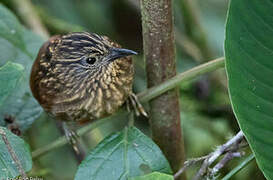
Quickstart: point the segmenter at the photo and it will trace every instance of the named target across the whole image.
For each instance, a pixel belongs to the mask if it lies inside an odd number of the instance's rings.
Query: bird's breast
[[[112,114],[125,102],[128,97],[132,92],[132,89],[134,70],[131,57],[126,57],[115,61],[101,69],[101,72],[91,79],[82,80],[79,84],[76,90],[72,95],[68,93],[66,97],[61,97],[57,98],[51,111],[53,115],[60,119],[66,120],[81,121],[88,121],[98,119]]]

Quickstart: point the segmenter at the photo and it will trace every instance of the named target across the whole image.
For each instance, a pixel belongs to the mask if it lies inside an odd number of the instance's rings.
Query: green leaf
[[[117,180],[128,179],[129,177],[133,177],[143,175],[149,172],[158,171],[164,173],[172,173],[171,169],[168,162],[165,158],[158,146],[149,138],[136,128],[132,127],[133,128],[126,128],[122,131],[114,134],[104,139],[86,158],[80,165],[76,174],[75,180],[89,179],[112,180]]]
[[[3,102],[15,88],[19,80],[22,76],[23,66],[19,64],[8,62],[7,64],[2,67],[0,67],[0,83],[1,81],[0,88],[0,108]]]
[[[40,37],[27,30],[19,23],[17,19],[10,11],[0,4],[0,67],[7,63],[9,61],[20,64],[24,67],[24,71],[22,73],[22,77],[16,86],[16,91],[9,92],[4,99],[6,100],[0,103],[2,104],[0,111],[0,125],[4,125],[3,119],[5,115],[10,115],[15,117],[16,121],[19,125],[21,130],[25,130],[41,115],[42,109],[36,101],[31,95],[29,84],[29,79],[31,67],[34,60],[43,41]],[[2,80],[1,83],[2,86]]]
[[[32,166],[32,160],[30,150],[28,144],[25,143],[24,140],[10,132],[10,131],[3,127],[0,127],[0,131],[4,132],[7,138],[9,143],[14,151],[23,168],[25,172],[31,170]],[[0,135],[0,179],[14,178],[20,174],[15,162],[13,160],[2,137],[1,133]]]
[[[133,177],[134,178],[129,178],[129,180],[174,180],[173,176],[167,174],[156,172],[154,172],[143,176]]]
[[[225,52],[226,56],[226,65],[229,82],[229,90],[233,108],[239,124],[245,135],[255,155],[257,162],[267,179],[273,179],[273,97],[273,39],[273,0],[256,1],[238,0],[231,0],[230,5],[226,28]]]

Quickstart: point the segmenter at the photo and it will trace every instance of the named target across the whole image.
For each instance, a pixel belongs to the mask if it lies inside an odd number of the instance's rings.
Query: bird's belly
[[[87,121],[91,121],[105,117],[106,117],[112,114],[118,110],[125,102],[129,95],[130,90],[128,93],[117,93],[119,94],[112,93],[112,96],[109,98],[103,98],[104,96],[100,97],[99,95],[97,96],[93,99],[88,99],[83,103],[84,102],[68,107],[62,107],[58,106],[55,111],[50,110],[56,118],[60,120],[69,121],[75,121],[80,122]]]
[[[109,97],[109,92],[105,91],[101,89],[97,91],[93,97],[91,98],[86,99],[83,103],[78,106],[78,108],[74,108],[67,112],[68,116],[71,117],[72,120],[80,122],[90,121],[98,119],[109,116],[110,115],[117,111],[124,103],[132,91],[130,85],[130,87],[119,89],[114,90],[116,91],[111,91],[110,95]],[[124,90],[126,89],[127,91]]]

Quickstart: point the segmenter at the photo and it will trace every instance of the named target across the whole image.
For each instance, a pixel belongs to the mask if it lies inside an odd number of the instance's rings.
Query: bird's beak
[[[134,51],[126,49],[118,48],[111,48],[110,51],[110,53],[107,58],[110,61],[114,61],[116,59],[127,56],[132,55],[136,55],[138,54]]]

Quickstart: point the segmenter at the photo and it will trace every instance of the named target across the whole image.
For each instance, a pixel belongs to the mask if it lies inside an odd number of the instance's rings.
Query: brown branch
[[[24,180],[25,178],[26,180],[27,176],[23,168],[21,163],[20,162],[20,161],[17,156],[10,143],[8,140],[8,139],[4,130],[0,128],[0,135],[1,135],[4,142],[5,143],[9,153],[11,156],[17,168],[17,169]]]
[[[171,78],[176,75],[175,51],[173,18],[172,9],[172,0],[165,0],[161,1],[155,0],[141,0],[141,6],[144,52],[146,61],[148,86],[149,88],[157,85]],[[180,119],[179,96],[179,92],[177,88],[175,88],[155,98],[150,101],[150,122],[153,140],[157,143],[167,158],[173,170],[176,171],[184,164],[184,144],[181,130]],[[186,179],[182,175],[179,179]]]

